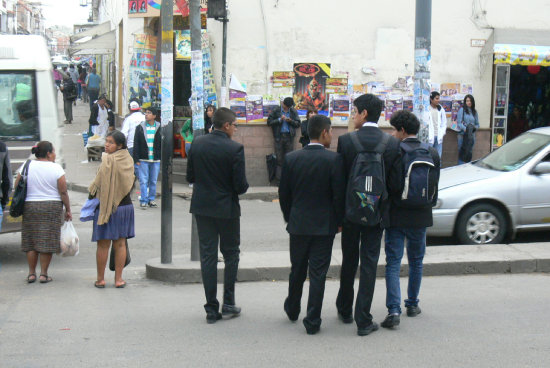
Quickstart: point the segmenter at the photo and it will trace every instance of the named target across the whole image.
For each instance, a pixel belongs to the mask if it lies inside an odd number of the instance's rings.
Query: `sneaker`
[[[407,311],[407,316],[410,317],[414,317],[421,313],[421,311],[420,307],[416,306],[408,306],[406,307]]]
[[[400,318],[399,314],[395,313],[391,313],[393,314],[388,314],[384,320],[381,324],[382,327],[387,328],[392,328],[398,326],[400,323]]]
[[[142,203],[144,202],[140,203],[140,208],[145,209],[147,208],[147,203]]]
[[[149,207],[153,208],[157,208],[159,206],[155,203],[157,202],[152,201],[151,200],[148,204]]]

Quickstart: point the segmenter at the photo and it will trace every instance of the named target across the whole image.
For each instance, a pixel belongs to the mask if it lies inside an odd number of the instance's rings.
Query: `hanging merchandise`
[[[130,66],[129,91],[128,95],[130,99],[135,98],[139,99],[140,105],[144,108],[154,105],[160,104],[158,91],[159,81],[158,73],[159,67],[156,61],[156,53],[157,37],[144,34],[137,34],[135,37],[133,52],[130,62]]]

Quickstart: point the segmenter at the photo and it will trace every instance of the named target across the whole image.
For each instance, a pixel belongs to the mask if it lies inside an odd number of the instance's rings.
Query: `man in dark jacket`
[[[161,140],[160,123],[156,121],[158,114],[157,110],[152,107],[145,108],[145,121],[136,127],[134,137],[133,159],[137,167],[138,176],[140,184],[140,208],[145,209],[148,207],[155,208],[159,206],[155,203],[157,181],[160,168],[161,150]]]
[[[342,261],[340,287],[336,303],[340,319],[345,323],[353,323],[352,311],[354,294],[353,287],[359,261],[361,260],[359,289],[357,295],[354,315],[360,337],[366,335],[378,329],[378,325],[373,321],[370,312],[376,277],[376,272],[380,251],[383,228],[389,226],[389,200],[382,203],[382,223],[371,226],[358,225],[347,220],[343,222],[342,239]],[[354,116],[353,121],[357,132],[348,133],[339,137],[337,151],[343,156],[345,176],[348,180],[354,160],[358,153],[352,141],[351,134],[356,134],[361,145],[366,148],[374,149],[387,133],[382,132],[378,127],[378,122],[383,105],[382,101],[372,94],[365,94],[354,100]],[[401,155],[398,139],[389,136],[389,140],[382,155],[385,174],[385,181],[389,198],[400,195],[402,170]]]
[[[190,210],[196,218],[199,239],[202,277],[206,298],[205,310],[207,323],[214,323],[223,316],[234,317],[240,315],[241,308],[235,306],[235,283],[239,264],[240,226],[240,208],[238,195],[245,193],[249,186],[246,179],[245,169],[244,146],[231,140],[236,128],[236,114],[227,108],[221,108],[215,112],[213,119],[214,130],[209,134],[196,137],[192,144],[187,163],[187,181],[194,184]],[[219,311],[219,303],[217,299],[217,277],[218,243],[225,262],[223,303],[221,315]]]
[[[64,108],[64,112],[66,119],[64,123],[71,124],[73,119],[72,106],[76,99],[78,95],[76,85],[72,80],[71,76],[65,76],[62,84],[60,88],[63,94]]]
[[[431,146],[425,145],[429,152],[434,164],[433,170],[435,189],[431,203],[422,207],[413,207],[406,205],[400,197],[394,197],[390,211],[390,227],[386,228],[385,237],[386,269],[385,273],[387,294],[386,295],[386,304],[388,311],[388,315],[382,323],[382,327],[391,328],[399,325],[401,310],[400,306],[401,298],[399,275],[405,240],[407,238],[407,253],[409,269],[408,292],[408,298],[404,301],[408,317],[414,317],[422,312],[418,306],[418,298],[422,276],[423,259],[426,246],[426,228],[433,225],[432,212],[432,207],[437,201],[437,182],[439,181],[440,157],[437,150]],[[420,127],[420,123],[414,114],[408,111],[402,110],[392,115],[390,122],[394,129],[393,135],[411,148],[416,149],[422,145],[417,136]],[[402,151],[403,156],[406,151]]]
[[[321,313],[326,277],[330,264],[333,243],[335,235],[339,230],[344,214],[345,179],[340,155],[327,149],[330,145],[332,138],[332,131],[330,119],[324,116],[316,115],[309,120],[309,135],[311,142],[304,149],[292,152],[285,157],[279,189],[280,206],[290,235],[290,257],[292,266],[289,278],[289,291],[284,306],[285,311],[291,321],[296,321],[299,315],[303,285],[309,268],[310,283],[307,314],[303,321],[307,334],[315,334],[319,331],[321,323]]]
[[[1,190],[0,195],[1,195],[0,200],[0,232],[2,227],[3,212],[9,200],[9,196],[11,188],[11,182],[12,178],[10,161],[7,147],[5,143],[0,141],[0,173],[1,171],[0,186]]]
[[[284,160],[284,156],[289,152],[293,151],[294,147],[295,129],[300,127],[300,121],[297,111],[293,108],[294,102],[291,97],[287,97],[283,101],[282,107],[275,108],[270,114],[267,120],[267,124],[271,127],[273,132],[275,153],[277,158],[277,165],[276,176],[277,184],[280,180],[282,167]]]

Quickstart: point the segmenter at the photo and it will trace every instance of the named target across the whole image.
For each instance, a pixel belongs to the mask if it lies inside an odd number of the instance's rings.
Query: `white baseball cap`
[[[131,108],[129,109],[133,111],[137,110],[140,110],[140,106],[138,102],[134,101],[132,101],[129,106]]]

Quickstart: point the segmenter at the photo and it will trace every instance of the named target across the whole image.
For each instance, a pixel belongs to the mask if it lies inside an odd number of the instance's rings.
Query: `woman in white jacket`
[[[428,116],[429,128],[429,143],[434,146],[437,150],[441,158],[442,153],[442,149],[443,139],[445,135],[447,127],[446,113],[443,107],[439,104],[440,98],[440,92],[433,91],[430,96],[430,107]]]

